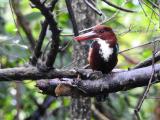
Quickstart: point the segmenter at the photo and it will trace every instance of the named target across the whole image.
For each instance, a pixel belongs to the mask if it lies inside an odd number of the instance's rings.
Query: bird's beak
[[[87,40],[91,40],[98,37],[98,36],[95,32],[91,31],[89,32],[75,37],[74,39],[79,42],[82,41]]]

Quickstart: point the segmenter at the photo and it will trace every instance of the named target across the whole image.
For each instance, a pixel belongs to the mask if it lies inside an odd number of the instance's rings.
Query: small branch
[[[146,67],[133,70],[109,74],[104,77],[97,80],[82,80],[65,78],[59,79],[54,79],[47,81],[38,81],[36,86],[44,92],[42,93],[55,95],[55,93],[53,92],[55,89],[59,84],[67,86],[67,87],[70,86],[71,88],[70,94],[67,94],[67,95],[71,95],[75,96],[79,95],[90,96],[94,96],[100,94],[112,93],[114,92],[123,91],[131,89],[148,85],[148,82],[150,78],[152,75],[152,66],[148,66],[150,67]],[[160,82],[156,80],[160,79],[160,64],[156,64],[158,65],[155,65],[155,79],[154,78],[152,82]],[[65,93],[62,93],[58,95],[66,95]],[[79,92],[76,91],[78,90]],[[67,92],[69,93],[69,91]]]
[[[158,9],[159,9],[158,5],[150,0],[147,0],[147,2],[149,2],[152,6],[157,8]]]
[[[133,68],[131,69],[135,69],[148,66],[152,64],[152,56],[148,58],[142,62],[141,62],[138,64]],[[119,54],[122,54],[124,52],[137,48],[152,44],[156,44],[154,43],[159,42],[159,38],[155,38],[155,40],[147,43],[141,44],[143,45],[135,46],[135,47],[120,51]],[[155,55],[155,63],[159,61],[160,59],[160,52],[157,52]]]
[[[147,97],[152,84],[152,82],[155,78],[155,41],[153,45],[152,56],[152,73],[149,81],[147,87],[146,86],[142,97],[139,97],[142,99],[139,99],[138,103],[135,109],[135,114],[139,120],[138,113],[141,109],[143,103],[146,98]],[[136,113],[137,111],[137,115]]]
[[[142,3],[147,7],[158,16],[159,16],[159,15],[154,8],[150,6],[143,0],[139,1]]]
[[[79,32],[78,28],[74,14],[71,4],[72,0],[65,0],[68,12],[72,23],[74,34],[76,36],[80,35],[79,34]]]
[[[131,12],[132,13],[137,11],[135,11],[126,9],[118,6],[114,4],[107,0],[101,0],[103,1],[110,6],[125,12]]]
[[[36,65],[37,61],[41,54],[41,50],[42,46],[46,33],[48,26],[48,21],[45,19],[43,23],[41,24],[42,28],[41,26],[41,31],[39,35],[39,37],[36,45],[32,56],[30,60],[30,62],[32,65]],[[54,11],[53,10],[58,0],[52,0],[52,1],[49,6],[50,7],[50,11]]]
[[[53,17],[53,16],[49,9],[42,3],[38,0],[30,0],[35,6],[35,7],[39,9],[46,19],[50,27],[50,29],[52,33],[52,39],[51,48],[48,54],[47,55],[46,65],[48,68],[52,68],[54,61],[55,63],[56,56],[58,52],[60,38],[59,37],[60,31],[57,27],[57,24],[54,18]]]
[[[132,50],[136,48],[144,47],[144,46],[152,44],[160,41],[160,40],[157,36],[157,38],[154,39],[156,40],[148,42],[134,47],[130,48],[120,51],[119,50],[119,54],[125,52]]]
[[[144,67],[148,66],[152,64],[152,56],[148,58],[142,62],[141,62],[134,67],[133,69],[141,68]],[[155,55],[154,61],[155,63],[159,61],[160,59],[160,52],[157,52]]]
[[[87,0],[84,0],[84,1],[87,5],[88,6],[95,12],[99,15],[101,16],[102,14],[102,12],[97,9],[94,5]]]

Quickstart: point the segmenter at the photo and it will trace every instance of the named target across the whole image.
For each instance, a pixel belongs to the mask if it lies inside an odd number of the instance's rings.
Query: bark
[[[75,14],[76,21],[78,28],[78,30],[81,30],[85,28],[89,27],[93,25],[95,25],[95,21],[96,17],[95,13],[83,2],[85,1],[79,0],[72,0],[72,4],[73,10]],[[80,96],[79,98],[72,98],[71,113],[71,118],[74,119],[83,119],[90,120],[91,118],[91,108],[90,110],[91,104],[91,99],[89,98]],[[74,66],[79,68],[82,67],[87,64],[87,55],[89,46],[86,42],[82,45],[81,45],[77,43],[74,44],[74,61],[76,61],[74,65]]]

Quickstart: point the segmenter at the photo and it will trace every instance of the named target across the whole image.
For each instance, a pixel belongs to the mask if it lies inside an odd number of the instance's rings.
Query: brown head
[[[91,31],[84,34],[78,36],[74,38],[76,40],[80,42],[80,41],[87,40],[96,40],[94,39],[98,38],[102,40],[104,40],[109,43],[111,47],[115,45],[117,43],[117,39],[116,36],[113,31],[112,28],[108,27],[104,25],[98,25],[94,27]]]

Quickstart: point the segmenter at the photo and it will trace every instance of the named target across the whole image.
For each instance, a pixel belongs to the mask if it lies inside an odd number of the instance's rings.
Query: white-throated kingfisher
[[[118,48],[117,39],[115,34],[111,28],[104,25],[96,25],[91,31],[84,34],[80,35],[76,37],[75,36],[75,40],[79,41],[80,42],[86,40],[94,40],[91,45],[90,49],[89,50],[88,57],[88,61],[90,65],[93,70],[101,71],[104,74],[106,74],[112,71],[112,70],[116,65],[118,60],[117,58],[118,52]]]

